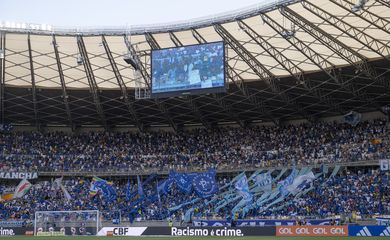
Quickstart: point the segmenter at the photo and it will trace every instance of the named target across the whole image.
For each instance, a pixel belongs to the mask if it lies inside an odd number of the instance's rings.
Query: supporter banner
[[[33,229],[32,227],[28,228],[20,227],[0,227],[0,236],[9,236],[22,235],[26,235],[26,233],[33,231]]]
[[[362,226],[350,225],[348,228],[349,236],[369,237],[374,236],[390,236],[390,227],[382,226]]]
[[[207,236],[224,237],[233,236],[237,237],[250,236],[275,236],[275,227],[262,227],[258,228],[244,227],[241,228],[239,227],[234,228],[226,227],[164,227],[104,227],[98,232],[97,236],[105,236],[109,235],[118,236]]]
[[[38,176],[37,172],[0,172],[0,179],[34,179],[38,178]]]
[[[259,219],[255,220],[240,220],[236,221],[236,225],[239,226],[276,226],[287,225],[292,226],[296,224],[296,220],[274,220],[262,219]],[[226,221],[222,220],[203,220],[205,221],[198,220],[194,220],[193,222],[193,226],[213,227],[220,226],[228,226],[231,224]],[[332,220],[330,219],[323,219],[319,220],[305,220],[307,221],[307,225],[330,225],[330,224]],[[336,222],[339,222],[339,219],[336,219]]]
[[[276,236],[348,236],[348,226],[277,226],[276,229]]]
[[[388,159],[384,159],[386,160],[380,160],[380,169],[383,171],[389,171],[390,169],[390,160]]]

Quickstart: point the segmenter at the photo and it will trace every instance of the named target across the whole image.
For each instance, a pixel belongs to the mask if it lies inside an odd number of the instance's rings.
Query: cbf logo
[[[129,230],[129,228],[125,228],[127,227],[123,228],[114,228],[113,231],[113,235],[116,236],[126,236],[128,234]]]

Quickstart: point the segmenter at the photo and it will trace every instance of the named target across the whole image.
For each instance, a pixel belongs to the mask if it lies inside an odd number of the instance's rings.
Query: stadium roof
[[[214,17],[157,26],[132,27],[131,30],[115,28],[105,29],[63,29],[55,28],[43,30],[33,26],[28,29],[22,29],[3,24],[1,28],[0,49],[4,49],[4,58],[0,58],[1,102],[1,121],[18,124],[51,125],[100,125],[104,126],[133,125],[140,128],[153,125],[170,125],[176,129],[183,125],[203,123],[207,128],[219,122],[237,122],[242,125],[255,121],[271,121],[277,123],[282,120],[304,118],[311,121],[320,117],[344,114],[352,110],[360,112],[379,110],[390,103],[390,64],[390,2],[383,0],[360,1],[344,0],[317,0],[299,1],[288,0],[268,3]],[[134,53],[141,67],[141,77],[148,82],[150,69],[150,50],[154,49],[218,41],[226,42],[229,88],[227,94],[215,94],[158,99],[135,99],[136,77],[132,68],[123,61],[123,56],[128,52]],[[83,64],[76,63],[79,56],[84,58]]]

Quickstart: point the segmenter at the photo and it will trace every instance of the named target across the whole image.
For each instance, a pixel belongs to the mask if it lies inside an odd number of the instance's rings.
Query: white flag
[[[32,185],[28,180],[24,179],[18,184],[14,192],[13,198],[20,198],[24,196],[30,189],[32,186]]]
[[[287,186],[287,190],[294,195],[301,191],[305,184],[310,183],[315,179],[315,177],[312,171],[311,171],[307,173],[296,177],[291,185]]]

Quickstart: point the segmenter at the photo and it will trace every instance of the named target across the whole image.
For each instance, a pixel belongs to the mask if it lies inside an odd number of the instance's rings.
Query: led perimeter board
[[[225,47],[223,42],[215,42],[211,43],[171,48],[153,50],[151,54],[151,71],[152,75],[151,86],[151,97],[169,97],[190,94],[198,94],[224,92],[226,83],[225,80]]]

